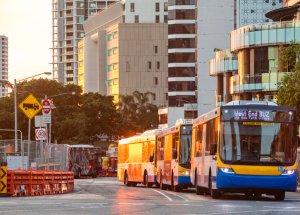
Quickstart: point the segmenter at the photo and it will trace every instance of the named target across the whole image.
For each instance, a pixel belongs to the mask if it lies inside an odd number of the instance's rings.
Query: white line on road
[[[172,201],[174,200],[162,192],[159,191],[154,189],[151,189],[151,190],[156,192],[162,195],[170,201]]]
[[[177,194],[171,192],[167,192],[167,193],[178,197],[182,199],[187,202],[189,201],[189,200]]]

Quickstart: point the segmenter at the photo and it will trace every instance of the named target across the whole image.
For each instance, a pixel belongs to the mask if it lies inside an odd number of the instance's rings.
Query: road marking
[[[284,209],[276,209],[278,210],[270,209],[265,209],[261,210],[257,210],[243,211],[235,211],[237,212],[231,211],[226,211],[228,212],[224,211],[215,213],[204,213],[198,214],[200,213],[196,214],[187,214],[190,215],[214,215],[231,214],[255,214],[257,212],[286,212],[286,210]],[[289,212],[296,212],[300,211],[300,210],[294,210],[292,211]]]
[[[170,201],[172,201],[174,200],[162,192],[159,191],[154,189],[151,189],[151,190],[156,192],[162,195]]]
[[[179,195],[172,192],[167,192],[167,193],[178,197],[182,199],[187,202],[189,201],[189,200]]]

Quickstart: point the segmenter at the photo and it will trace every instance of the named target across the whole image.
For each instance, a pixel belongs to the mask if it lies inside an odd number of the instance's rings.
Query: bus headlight
[[[224,167],[222,168],[218,168],[224,173],[234,174],[235,173],[233,169],[231,168]]]
[[[284,170],[281,175],[291,175],[295,173],[295,170]]]
[[[190,175],[190,172],[188,171],[179,171],[179,175],[182,175],[185,176],[183,175],[188,176]]]

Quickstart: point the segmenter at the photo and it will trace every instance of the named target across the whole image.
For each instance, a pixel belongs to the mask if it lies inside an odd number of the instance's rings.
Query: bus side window
[[[199,157],[202,156],[202,146],[203,130],[203,126],[201,125],[199,125],[196,129],[195,145],[195,157]]]

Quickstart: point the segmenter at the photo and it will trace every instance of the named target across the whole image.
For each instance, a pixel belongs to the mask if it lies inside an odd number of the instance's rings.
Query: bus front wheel
[[[166,185],[163,184],[162,175],[162,173],[160,173],[160,189],[165,190],[166,190]]]
[[[128,176],[127,172],[125,172],[124,177],[124,185],[129,186],[130,184],[128,180]]]
[[[220,197],[220,193],[217,189],[213,189],[212,186],[212,178],[210,175],[209,180],[209,190],[210,196],[214,199],[215,199]]]
[[[283,201],[285,198],[285,191],[279,191],[274,194],[276,202],[277,201]]]
[[[148,175],[146,171],[144,173],[144,183],[143,183],[147,188],[151,188],[152,187],[152,183],[148,181]]]

